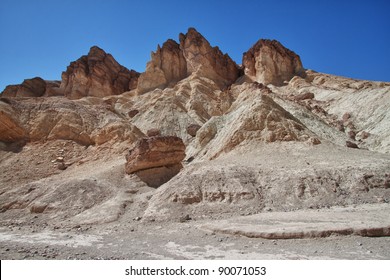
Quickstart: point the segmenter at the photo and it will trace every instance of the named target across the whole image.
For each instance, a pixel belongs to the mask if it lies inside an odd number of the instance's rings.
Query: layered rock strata
[[[140,139],[136,144],[134,148],[130,150],[126,157],[126,161],[125,169],[127,174],[136,174],[145,182],[150,186],[157,187],[166,182],[179,172],[182,167],[181,162],[185,157],[185,146],[183,142],[179,137],[173,136],[157,136],[153,137]]]
[[[62,73],[62,80],[60,88],[64,95],[71,99],[78,99],[82,97],[89,96],[101,97],[120,94],[126,91],[136,88],[139,75],[139,73],[133,70],[129,70],[121,65],[109,54],[108,54],[98,47],[94,46],[90,50],[88,54],[71,63],[68,67],[66,71]]]

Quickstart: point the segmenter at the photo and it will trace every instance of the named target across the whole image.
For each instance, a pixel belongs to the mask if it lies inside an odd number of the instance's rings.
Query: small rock
[[[351,117],[350,113],[345,113],[342,117],[342,119],[344,123],[348,121]]]
[[[193,137],[195,137],[197,132],[201,127],[200,125],[196,124],[192,124],[188,126],[186,130],[189,135]]]
[[[187,213],[187,215],[180,217],[179,222],[183,223],[184,222],[191,220],[191,218]]]
[[[363,139],[367,139],[370,135],[371,134],[365,131],[362,131],[360,137]]]
[[[313,93],[309,92],[305,93],[295,96],[294,100],[295,99],[297,101],[307,100],[310,99],[314,99],[315,95]]]
[[[134,221],[139,221],[143,218],[137,216],[137,217],[134,218]]]
[[[58,164],[57,162],[57,167],[59,170],[63,170],[67,169],[67,167],[63,162],[59,162]]]
[[[135,109],[130,111],[129,110],[128,115],[131,119],[132,118],[138,114],[139,112],[140,111]]]
[[[160,136],[161,135],[161,131],[158,129],[151,129],[149,130],[148,130],[146,134],[147,134],[148,137]]]
[[[359,149],[357,148],[359,148],[358,145],[350,141],[346,141],[346,147],[353,148]]]
[[[355,136],[356,138],[356,132],[352,130],[351,129],[348,133],[349,138],[353,139],[351,140],[356,140]]]
[[[57,157],[55,161],[58,162],[64,162],[64,157]]]

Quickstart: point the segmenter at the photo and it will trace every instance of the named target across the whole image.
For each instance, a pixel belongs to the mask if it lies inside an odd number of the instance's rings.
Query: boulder
[[[126,156],[126,164],[125,168],[128,175],[139,171],[166,166],[170,166],[180,164],[185,157],[185,146],[181,138],[174,136],[155,136],[157,137],[143,138],[138,141],[133,149],[132,148]]]
[[[244,53],[242,63],[244,67],[245,75],[253,80],[266,85],[271,84],[278,86],[283,85],[284,81],[288,81],[296,75],[303,75],[304,70],[299,56],[292,51],[286,48],[279,42],[275,40],[269,40],[261,39],[246,52]]]
[[[94,46],[90,50],[88,54],[81,57],[77,60],[70,63],[65,72],[62,73],[62,79],[60,89],[64,94],[67,97],[71,99],[78,99],[87,96],[103,97],[113,95],[117,95],[136,88],[139,75],[139,73],[133,70],[129,70],[117,62],[112,56],[98,47]]]

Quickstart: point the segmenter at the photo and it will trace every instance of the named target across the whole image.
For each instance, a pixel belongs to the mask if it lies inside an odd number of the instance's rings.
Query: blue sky
[[[242,53],[246,51],[260,38],[275,39],[301,56],[304,67],[322,72],[360,79],[390,81],[390,0],[349,1],[335,0],[317,1],[283,0],[215,1],[209,0],[185,1],[113,0],[109,1],[95,0],[36,0],[32,1],[12,0],[0,0],[0,92],[8,84],[22,83],[23,79],[38,76],[48,80],[61,79],[61,74],[72,61],[87,53],[91,46],[97,45],[113,55],[117,61],[128,68],[143,72],[150,57],[150,52],[169,38],[177,40],[180,32],[185,33],[189,27],[194,27],[207,38],[213,46],[218,45],[222,51],[228,53],[237,63],[241,63]]]

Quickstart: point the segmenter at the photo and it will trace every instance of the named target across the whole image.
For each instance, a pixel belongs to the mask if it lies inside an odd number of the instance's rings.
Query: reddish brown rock
[[[64,95],[71,99],[78,99],[87,96],[92,96],[101,97],[113,95],[117,95],[136,88],[139,75],[140,74],[133,70],[129,70],[121,65],[109,54],[95,46],[90,49],[89,54],[79,58],[78,60],[73,62],[68,66],[66,71],[62,73],[62,80],[60,88],[63,91]]]
[[[34,77],[36,78],[29,79],[25,79],[22,84],[16,85],[8,85],[2,93],[2,97],[39,97],[44,95],[46,90],[46,83],[43,79],[39,77]]]
[[[304,100],[313,99],[315,97],[313,93],[309,92],[305,93],[303,93],[294,97],[294,98],[296,101],[300,101]]]
[[[351,140],[356,140],[356,132],[352,130],[351,129],[348,133],[349,138],[353,139]]]
[[[138,114],[139,112],[140,111],[135,109],[130,111],[129,110],[128,115],[131,119],[132,118]]]
[[[344,113],[342,117],[342,121],[345,123],[348,122],[351,117],[351,114],[347,112],[348,113]]]
[[[173,136],[156,136],[158,137],[144,138],[139,140],[133,149],[132,148],[126,156],[127,161],[125,168],[127,174],[131,174],[141,170],[173,165],[180,164],[185,157],[185,146],[183,142],[179,137]]]
[[[14,142],[26,139],[27,134],[24,128],[21,124],[19,120],[18,115],[13,109],[10,105],[4,102],[0,101],[0,141],[8,143]]]
[[[359,148],[358,145],[350,141],[346,141],[346,146],[350,148],[354,148],[358,149]]]
[[[187,34],[179,34],[180,43],[180,47],[182,50],[187,63],[187,73],[190,74],[198,71],[203,75],[214,80],[222,85],[228,86],[235,82],[240,75],[240,70],[236,63],[226,54],[223,54],[218,47],[212,47],[208,41],[194,28],[189,28]]]
[[[34,97],[49,96],[53,96],[64,95],[60,89],[60,81],[46,81],[39,77],[34,77],[36,78],[28,79],[24,80],[22,84],[14,85],[7,86],[0,96],[7,98],[20,97]]]
[[[228,55],[221,52],[218,47],[211,47],[210,43],[198,32],[194,28],[190,28],[186,34],[179,34],[180,44],[171,39],[167,40],[162,47],[158,46],[157,51],[152,53],[151,58],[147,65],[145,73],[142,73],[139,79],[137,90],[141,94],[158,88],[162,89],[173,86],[179,81],[196,72],[200,75],[215,81],[219,86],[224,87],[228,86],[235,82],[240,74],[240,69],[237,65]]]
[[[370,135],[371,134],[365,131],[362,131],[360,135],[361,139],[367,139]]]
[[[187,132],[190,136],[195,137],[197,132],[201,127],[200,125],[196,124],[192,124],[188,126],[186,130],[187,130]]]
[[[299,56],[292,51],[284,47],[282,44],[275,40],[267,40],[261,39],[243,55],[243,65],[245,74],[254,81],[265,84],[282,85],[284,81],[288,81],[296,75],[303,75],[304,70]]]
[[[161,131],[158,129],[151,129],[147,131],[147,136],[150,137],[160,136],[161,135]]]
[[[159,45],[156,52],[151,54],[151,61],[148,62],[145,72],[140,75],[137,89],[140,94],[150,91],[157,88],[163,88],[171,86],[187,76],[187,64],[182,52],[178,43],[170,39],[163,44],[162,49]]]

